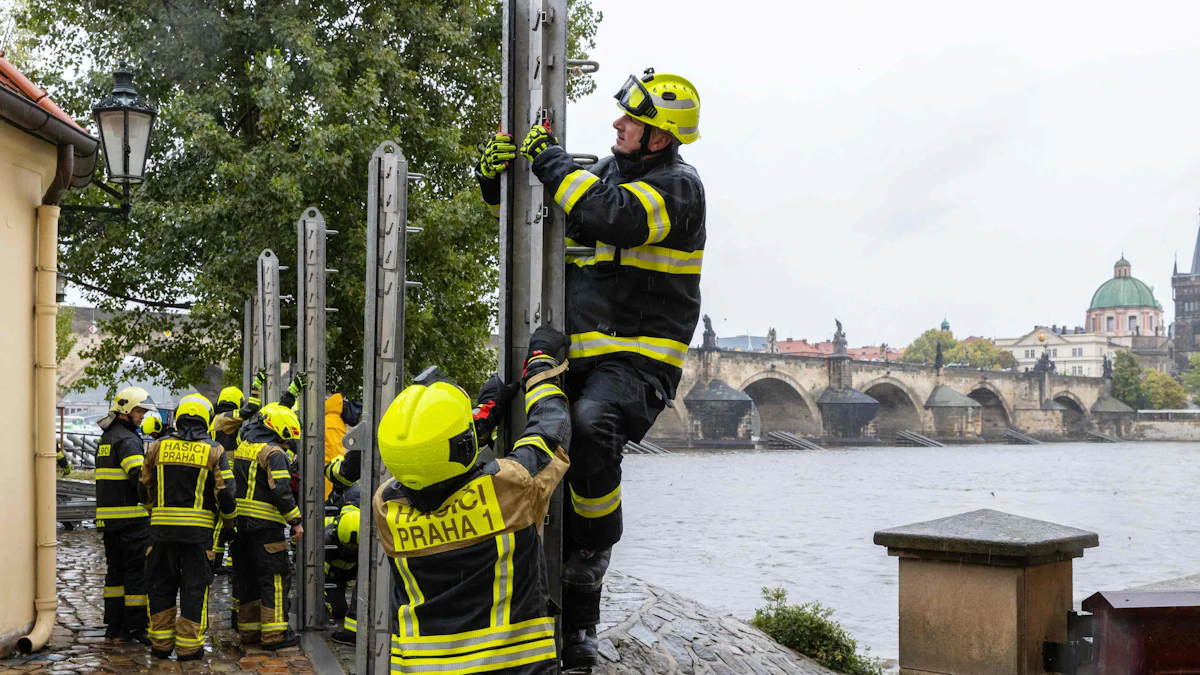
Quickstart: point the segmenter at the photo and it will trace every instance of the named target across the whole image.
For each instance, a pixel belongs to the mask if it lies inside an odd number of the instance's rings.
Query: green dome
[[[1099,287],[1093,296],[1089,310],[1125,307],[1145,307],[1160,308],[1150,288],[1144,282],[1129,276],[1111,278]]]

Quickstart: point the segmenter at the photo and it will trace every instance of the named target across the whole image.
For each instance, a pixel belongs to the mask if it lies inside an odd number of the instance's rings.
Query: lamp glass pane
[[[118,176],[126,175],[123,150],[124,144],[124,111],[117,110],[102,112],[98,114],[105,154],[105,160],[109,181],[116,181]]]
[[[143,179],[152,119],[150,114],[131,111],[128,115],[129,138],[130,152],[128,173],[136,183]]]

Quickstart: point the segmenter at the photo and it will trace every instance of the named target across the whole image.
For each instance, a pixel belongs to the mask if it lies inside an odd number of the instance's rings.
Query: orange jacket
[[[343,456],[345,451],[342,445],[342,440],[346,433],[346,427],[342,418],[343,404],[343,396],[339,393],[335,393],[326,400],[325,407],[325,461],[326,467],[336,457]],[[332,483],[326,478],[325,485],[325,497],[327,500],[332,489]]]

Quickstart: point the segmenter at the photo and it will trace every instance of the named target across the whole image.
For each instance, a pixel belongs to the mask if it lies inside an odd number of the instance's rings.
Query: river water
[[[1118,589],[1200,573],[1200,499],[1200,443],[1089,444],[1071,443],[1034,446],[986,445],[939,448],[853,448],[822,451],[682,451],[660,456],[629,456],[624,459],[625,536],[614,552],[613,567],[746,619],[762,604],[761,587],[784,586],[795,604],[816,600],[835,610],[834,617],[875,656],[894,660],[898,655],[897,560],[871,541],[876,530],[987,508],[1098,532],[1101,544],[1074,562],[1075,605],[1096,591]]]

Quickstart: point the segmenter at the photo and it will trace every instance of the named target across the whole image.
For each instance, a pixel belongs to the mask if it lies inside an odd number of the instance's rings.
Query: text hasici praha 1
[[[499,506],[491,476],[484,476],[465,485],[446,506],[436,512],[424,513],[407,505],[390,502],[386,503],[386,521],[392,533],[394,548],[398,551],[414,551],[471,540],[503,531],[505,527],[504,519]]]

